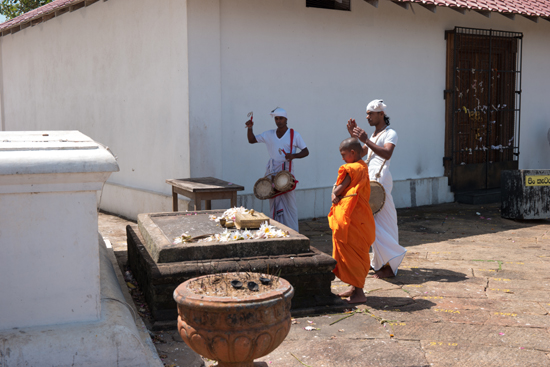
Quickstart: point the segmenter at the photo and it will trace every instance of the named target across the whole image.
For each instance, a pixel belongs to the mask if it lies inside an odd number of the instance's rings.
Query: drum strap
[[[290,129],[290,149],[289,153],[292,154],[293,148],[294,129]],[[292,161],[290,161],[289,164],[289,172],[292,172]],[[283,163],[283,168],[281,169],[285,170],[285,163]]]
[[[379,178],[381,177],[380,174],[386,162],[386,160],[384,160],[379,170],[375,175],[375,178]],[[385,130],[380,133],[374,142],[374,144],[376,144],[381,135],[385,133],[387,130],[387,126]],[[369,164],[371,159],[372,159],[373,153],[372,149],[366,163]]]

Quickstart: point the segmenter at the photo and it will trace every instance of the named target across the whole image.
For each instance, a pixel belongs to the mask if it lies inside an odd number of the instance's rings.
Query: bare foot
[[[379,270],[374,272],[373,278],[378,279],[386,278],[395,277],[395,274],[393,272],[393,271],[390,266],[386,265]]]
[[[353,294],[354,288],[355,287],[350,287],[349,289],[345,291],[338,294],[339,297],[349,297]]]
[[[352,295],[348,298],[345,300],[350,304],[366,303],[367,299],[364,293],[363,289],[354,287],[352,287],[353,291]]]

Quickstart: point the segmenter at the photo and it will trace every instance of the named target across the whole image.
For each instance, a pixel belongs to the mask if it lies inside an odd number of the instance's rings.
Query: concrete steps
[[[501,202],[501,192],[500,187],[496,189],[491,189],[479,190],[460,192],[455,192],[455,201],[459,203],[475,205],[494,203]]]

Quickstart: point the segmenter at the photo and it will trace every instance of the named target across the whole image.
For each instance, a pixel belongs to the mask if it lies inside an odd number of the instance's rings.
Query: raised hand
[[[368,138],[368,134],[362,129],[356,126],[356,127],[353,128],[353,131],[352,136],[357,137],[361,142],[365,143]]]
[[[357,125],[355,119],[349,119],[347,123],[347,128],[349,133],[351,137],[354,137],[353,129],[358,126]]]
[[[258,143],[257,142],[257,140],[254,134],[253,129],[253,123],[252,118],[245,123],[245,125],[247,129],[247,138],[250,144]]]

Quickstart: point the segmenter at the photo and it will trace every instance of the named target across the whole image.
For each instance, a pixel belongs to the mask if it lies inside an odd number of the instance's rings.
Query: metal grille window
[[[306,7],[311,7],[329,9],[342,10],[349,11],[350,9],[350,0],[306,0]]]
[[[517,169],[519,145],[521,93],[521,67],[522,33],[456,27],[455,30],[446,32],[447,44],[446,121],[446,152],[445,162],[446,174],[450,176],[453,191],[480,189],[500,188],[500,171],[507,169]]]

